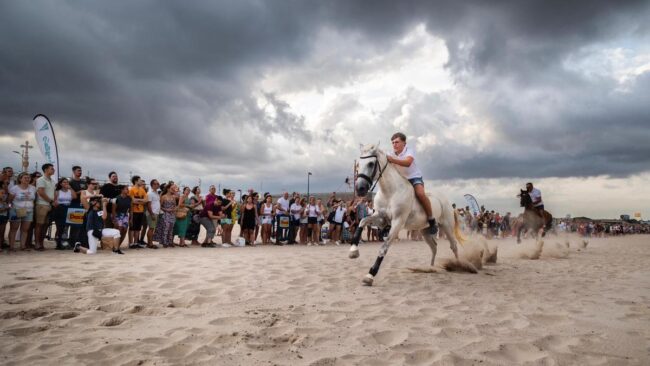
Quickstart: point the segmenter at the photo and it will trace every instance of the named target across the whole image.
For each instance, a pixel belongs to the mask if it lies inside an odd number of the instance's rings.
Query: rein
[[[372,175],[368,176],[362,173],[358,174],[357,173],[357,177],[361,178],[367,181],[371,186],[369,192],[372,192],[378,183],[382,176],[384,171],[385,171],[388,164],[388,160],[382,169],[379,163],[378,156],[375,154],[372,155],[369,155],[360,157],[359,159],[366,159],[373,158],[376,160],[376,164],[374,165]],[[377,179],[373,182],[374,177],[376,174],[379,167],[379,175]]]

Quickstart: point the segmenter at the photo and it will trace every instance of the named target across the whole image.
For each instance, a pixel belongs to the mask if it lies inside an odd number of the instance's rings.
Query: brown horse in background
[[[538,210],[533,207],[532,200],[528,192],[522,189],[519,196],[520,198],[520,206],[524,207],[523,220],[522,224],[517,229],[517,242],[521,243],[521,232],[524,230],[531,230],[533,237],[536,239],[540,229],[543,229],[541,237],[544,237],[547,231],[551,230],[552,226],[552,215],[546,210],[543,211],[543,218],[539,216]]]

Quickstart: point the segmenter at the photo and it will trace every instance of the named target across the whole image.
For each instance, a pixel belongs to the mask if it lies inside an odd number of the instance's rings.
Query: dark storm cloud
[[[610,78],[590,78],[575,70],[567,69],[565,63],[571,55],[589,47],[605,47],[611,42],[646,42],[650,40],[647,20],[650,16],[650,3],[643,1],[612,2],[608,1],[572,2],[562,1],[502,1],[498,2],[430,2],[385,3],[369,2],[364,6],[336,3],[338,10],[347,14],[343,19],[345,26],[363,28],[380,38],[386,36],[385,30],[399,31],[398,25],[408,25],[421,21],[426,23],[429,32],[446,40],[450,55],[448,65],[466,104],[482,119],[488,119],[499,138],[497,145],[478,151],[445,140],[443,145],[427,150],[424,155],[432,157],[424,167],[434,178],[525,176],[585,176],[606,174],[616,176],[624,176],[649,170],[650,150],[644,142],[650,139],[650,104],[647,99],[649,73],[641,74],[627,92],[616,92],[617,82]],[[439,132],[451,124],[464,123],[454,115],[445,122],[429,107],[429,114],[419,120],[413,119],[409,133],[418,136],[429,131]],[[414,102],[416,110],[420,104],[431,101]],[[444,109],[444,104],[437,103],[438,107]]]
[[[257,107],[248,86],[257,78],[256,68],[266,63],[301,57],[307,50],[302,39],[310,33],[301,23],[302,19],[286,16],[290,11],[290,2],[270,4],[264,2],[236,3],[194,2],[191,7],[177,2],[141,1],[116,5],[103,2],[5,2],[0,17],[0,115],[7,130],[29,130],[28,120],[38,112],[46,113],[58,123],[73,128],[85,139],[100,139],[131,148],[136,146],[144,151],[187,155],[225,154],[229,140],[221,139],[223,132],[219,130],[236,123],[243,130],[278,127],[256,123],[264,120],[264,114]],[[309,137],[300,118],[291,121],[291,131]],[[282,111],[278,118],[292,118]],[[236,156],[240,149],[229,149]],[[282,103],[277,97],[273,103]],[[277,132],[268,129],[265,134]]]
[[[65,2],[12,1],[0,4],[0,118],[4,130],[13,134],[31,129],[26,123],[35,113],[46,113],[57,123],[75,131],[81,139],[106,141],[121,147],[154,154],[199,159],[214,156],[267,162],[271,135],[280,133],[305,144],[317,137],[306,128],[304,118],[293,113],[277,93],[255,90],[257,81],[276,65],[300,65],[319,44],[314,44],[315,35],[323,26],[357,34],[373,49],[389,48],[417,23],[425,23],[429,32],[445,40],[450,54],[448,66],[466,103],[491,122],[507,150],[468,151],[425,167],[438,177],[554,176],[608,174],[625,175],[647,170],[650,154],[642,142],[648,140],[648,75],[640,76],[627,94],[612,95],[613,80],[593,80],[563,67],[567,57],[585,47],[601,45],[627,36],[648,41],[649,5],[644,1],[495,1],[446,2],[418,1],[282,1],[218,2],[211,1]],[[354,72],[318,73],[318,67],[307,74],[320,89],[334,78],[354,78]],[[453,141],[445,141],[449,148],[440,147],[440,155],[454,149]],[[452,114],[442,113],[450,118],[446,124],[463,123]],[[526,96],[537,91],[539,99]]]

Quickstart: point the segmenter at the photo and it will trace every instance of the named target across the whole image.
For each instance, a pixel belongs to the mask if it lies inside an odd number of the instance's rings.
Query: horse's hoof
[[[373,284],[374,278],[372,275],[368,274],[362,280],[362,284],[365,286],[372,286]]]
[[[350,259],[354,259],[359,257],[359,252],[358,247],[353,245],[350,249],[349,256]]]

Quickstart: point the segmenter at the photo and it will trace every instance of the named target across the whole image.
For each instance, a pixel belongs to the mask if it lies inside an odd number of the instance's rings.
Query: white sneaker
[[[230,248],[232,245],[225,243],[221,245],[221,247],[226,248]]]
[[[337,246],[341,245],[341,242],[337,240],[335,243]]]
[[[309,242],[310,243],[305,244],[308,246],[311,246],[313,244]]]

